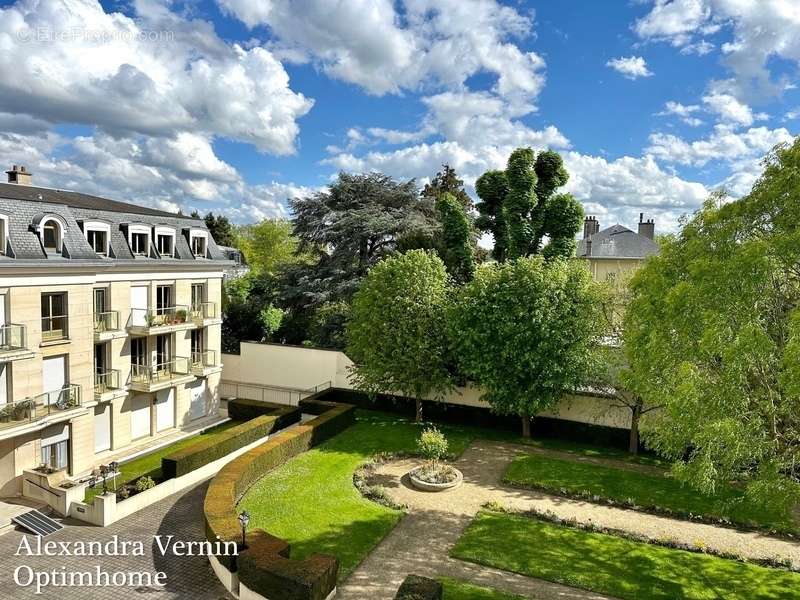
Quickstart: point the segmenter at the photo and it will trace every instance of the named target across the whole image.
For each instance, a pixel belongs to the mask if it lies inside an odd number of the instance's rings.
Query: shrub
[[[228,415],[232,420],[247,421],[263,415],[275,415],[280,416],[287,412],[295,408],[287,405],[248,399],[242,399],[238,398],[228,401]]]
[[[446,456],[448,448],[448,441],[442,432],[434,426],[424,429],[417,441],[417,449],[420,455],[435,465]]]
[[[211,440],[201,440],[162,458],[162,473],[165,479],[179,477],[193,471],[276,431],[300,420],[300,410],[294,407],[275,405],[271,405],[280,407],[272,410],[274,414],[259,416],[230,429],[222,436],[218,436]],[[251,407],[246,410],[256,410],[256,407]]]
[[[401,585],[395,597],[395,600],[441,600],[443,596],[443,587],[441,582],[428,578],[415,575],[408,575]]]
[[[137,492],[143,492],[152,488],[156,485],[152,477],[148,476],[142,476],[136,481],[135,485]]]

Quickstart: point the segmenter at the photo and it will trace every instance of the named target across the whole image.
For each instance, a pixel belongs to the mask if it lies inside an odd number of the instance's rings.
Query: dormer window
[[[100,256],[108,257],[110,253],[109,249],[110,231],[110,225],[103,222],[85,222],[83,225],[84,232],[88,243],[96,253]]]
[[[167,227],[156,227],[155,231],[156,249],[161,257],[174,257],[175,247],[175,238],[176,234],[174,229]]]
[[[190,246],[192,252],[195,258],[206,258],[207,254],[207,232],[200,230],[190,230],[189,236]]]
[[[41,228],[41,240],[46,253],[61,254],[63,245],[63,229],[61,223],[55,218],[50,217],[42,221]]]
[[[143,225],[128,225],[128,240],[131,251],[134,256],[142,256],[147,257],[150,253],[150,243],[151,231],[150,227]]]
[[[0,255],[5,255],[7,247],[8,241],[9,228],[8,217],[4,215],[0,215]]]

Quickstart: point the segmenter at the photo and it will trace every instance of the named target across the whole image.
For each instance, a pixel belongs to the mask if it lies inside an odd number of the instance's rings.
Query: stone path
[[[174,536],[179,541],[204,541],[202,506],[207,483],[202,483],[196,487],[174,495],[105,528],[93,527],[77,521],[65,521],[68,527],[44,539],[58,542],[97,541],[104,543],[118,536],[119,540],[142,541],[145,551],[143,556],[66,557],[62,556],[15,556],[24,535],[22,531],[11,531],[0,537],[0,599],[24,599],[57,598],[61,600],[186,600],[229,600],[229,596],[212,571],[205,556],[180,557],[170,553],[164,556],[159,552],[153,536]],[[99,564],[104,571],[166,572],[166,585],[162,587],[48,587],[37,597],[34,587],[19,587],[13,582],[14,570],[21,565],[27,565],[37,571],[61,570],[62,565],[69,571],[91,571]],[[34,536],[28,535],[29,542],[34,543]]]
[[[604,598],[594,594],[451,559],[447,554],[472,518],[485,503],[492,501],[515,510],[551,511],[563,518],[572,518],[657,539],[669,538],[689,544],[703,543],[712,548],[753,558],[786,557],[800,565],[800,544],[759,534],[688,522],[549,495],[541,492],[510,488],[502,485],[501,478],[509,462],[518,455],[532,452],[530,447],[487,441],[475,441],[454,464],[464,473],[464,483],[460,488],[442,493],[423,493],[413,490],[403,475],[419,463],[418,459],[390,462],[378,469],[373,482],[384,486],[392,500],[408,506],[410,512],[343,584],[337,597],[343,600],[390,600],[403,578],[410,573],[431,576],[449,576],[542,600]]]

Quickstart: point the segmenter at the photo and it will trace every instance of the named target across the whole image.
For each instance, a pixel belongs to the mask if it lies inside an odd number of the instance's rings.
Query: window
[[[130,339],[131,355],[131,364],[143,366],[148,364],[147,355],[147,339],[143,337],[134,337]]]
[[[107,288],[94,288],[94,309],[95,315],[99,315],[107,311]]]
[[[167,313],[173,307],[172,298],[172,285],[158,285],[156,289],[156,314],[162,315]]]
[[[106,232],[98,230],[89,230],[87,233],[87,240],[94,251],[99,255],[104,256],[108,256],[108,241]]]
[[[145,233],[137,232],[131,233],[131,249],[134,255],[139,256],[148,256],[149,235]]]
[[[156,336],[156,363],[159,367],[159,370],[168,368],[168,364],[171,358],[170,345],[170,335],[167,334]]]
[[[205,258],[207,251],[207,232],[199,230],[190,230],[189,237],[191,251],[196,258]]]
[[[173,257],[173,236],[164,234],[158,234],[157,237],[157,250],[161,256],[166,256]]]
[[[191,350],[193,362],[200,362],[200,354],[204,351],[203,344],[203,329],[196,329],[191,331]]]
[[[68,466],[68,440],[65,440],[42,446],[41,452],[42,464],[54,470],[65,470]]]
[[[191,286],[191,301],[193,310],[199,310],[199,309],[204,301],[205,293],[205,285],[202,283],[193,283]]]
[[[62,339],[66,338],[68,333],[67,326],[67,294],[63,292],[57,293],[48,293],[42,294],[41,299],[42,327],[42,337],[43,341]]]
[[[7,253],[8,231],[9,233],[8,217],[4,215],[0,215],[0,255],[4,255]]]
[[[49,218],[42,222],[42,243],[45,250],[50,253],[61,253],[62,249],[62,228],[60,223],[54,218]]]

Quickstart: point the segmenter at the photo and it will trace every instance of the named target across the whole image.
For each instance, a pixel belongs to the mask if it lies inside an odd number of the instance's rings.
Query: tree
[[[646,445],[672,460],[675,476],[707,494],[733,480],[743,482],[751,498],[768,503],[790,503],[800,498],[800,250],[800,140],[792,146],[778,147],[765,162],[765,171],[747,197],[725,204],[722,194],[713,195],[676,236],[663,239],[659,256],[651,258],[632,280],[632,300],[626,317],[625,338],[633,388],[650,404],[663,404],[665,408],[642,422],[642,434]]]
[[[451,277],[458,283],[464,283],[473,277],[475,270],[475,263],[471,241],[471,228],[468,216],[462,204],[451,193],[444,193],[436,199],[436,208],[442,231],[440,236],[439,253]]]
[[[299,240],[292,235],[292,224],[288,220],[265,219],[258,223],[242,227],[240,231],[240,246],[247,262],[254,273],[259,274],[275,275],[286,265],[303,261],[308,258],[298,254]]]
[[[568,174],[558,153],[549,150],[541,152],[537,157],[531,148],[518,148],[511,153],[505,171],[487,171],[476,181],[476,190],[481,200],[476,206],[479,215],[475,225],[481,230],[492,234],[495,242],[494,258],[499,261],[542,253],[548,258],[573,256],[575,249],[575,237],[580,228],[583,217],[582,206],[569,194],[554,194],[555,190],[567,183]],[[546,236],[550,241],[543,250],[542,243]]]
[[[452,387],[448,364],[446,333],[446,309],[449,293],[447,272],[440,258],[435,253],[413,250],[390,258],[374,266],[353,298],[351,317],[347,327],[348,353],[354,362],[353,380],[356,387],[372,394],[391,393],[413,398],[416,402],[416,421],[422,421],[422,398],[439,397]]]
[[[472,201],[470,197],[464,189],[464,184],[463,180],[459,179],[454,168],[451,167],[447,164],[442,164],[442,171],[437,172],[431,181],[425,185],[420,195],[430,201],[435,201],[442,195],[447,193],[451,195],[458,201],[465,211],[469,211],[472,207]]]
[[[236,238],[236,234],[233,226],[228,219],[228,218],[222,215],[216,216],[210,211],[204,218],[206,226],[217,244],[223,246],[235,247],[237,242]]]
[[[315,310],[308,329],[310,341],[317,347],[344,350],[346,346],[345,332],[351,309],[350,304],[344,301],[325,302]]]
[[[572,261],[557,259],[545,261],[543,257],[527,257],[501,264],[486,265],[478,270],[474,279],[459,290],[448,318],[452,351],[463,373],[486,391],[484,398],[497,413],[520,415],[524,435],[529,437],[531,418],[539,412],[552,406],[568,393],[584,383],[591,364],[591,351],[601,329],[598,311],[599,293],[585,266]]]

